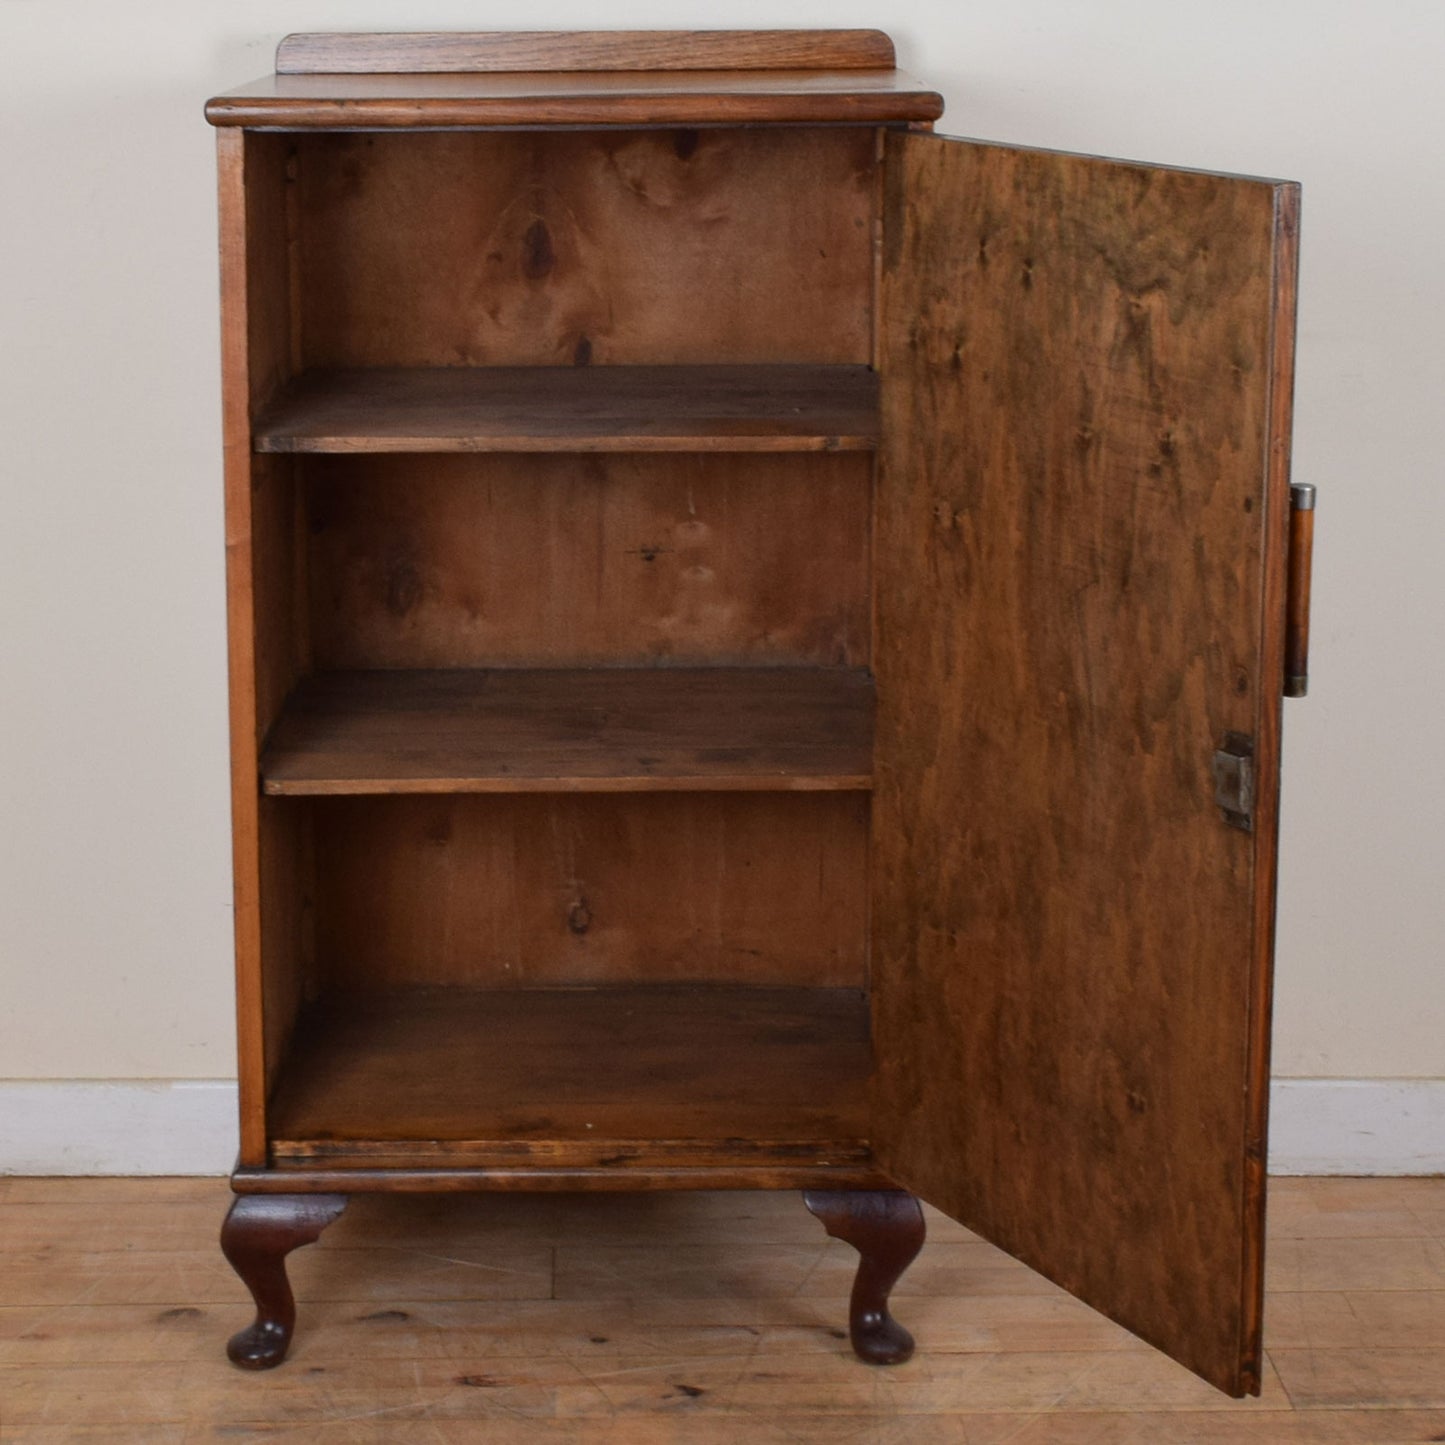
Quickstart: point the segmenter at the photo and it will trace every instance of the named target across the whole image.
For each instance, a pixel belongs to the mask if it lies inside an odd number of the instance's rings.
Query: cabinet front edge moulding
[[[658,127],[775,124],[929,124],[943,113],[942,96],[917,86],[899,71],[794,71],[630,73],[274,75],[209,100],[205,115],[212,125],[283,129],[375,129],[582,126]]]

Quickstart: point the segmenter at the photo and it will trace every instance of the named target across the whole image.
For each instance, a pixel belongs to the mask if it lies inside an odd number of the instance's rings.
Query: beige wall
[[[0,1078],[217,1077],[232,1071],[212,135],[199,110],[208,92],[267,70],[273,41],[288,28],[504,27],[522,20],[515,6],[436,0],[426,7],[376,3],[0,0],[0,197],[1,585]],[[1287,774],[1279,942],[1277,1070],[1284,1075],[1445,1076],[1445,665],[1445,490],[1439,470],[1445,453],[1445,159],[1445,8],[1436,0],[1233,0],[1190,8],[1143,0],[792,4],[540,3],[521,21],[530,26],[880,24],[895,30],[904,63],[945,91],[952,133],[1302,179],[1306,203],[1295,475],[1320,486],[1314,697],[1287,707]]]

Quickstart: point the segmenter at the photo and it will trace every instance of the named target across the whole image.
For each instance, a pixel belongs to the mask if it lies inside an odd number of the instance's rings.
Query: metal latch
[[[1213,754],[1212,767],[1215,800],[1228,824],[1244,831],[1252,831],[1255,793],[1254,741],[1249,735],[1227,732],[1220,748]]]

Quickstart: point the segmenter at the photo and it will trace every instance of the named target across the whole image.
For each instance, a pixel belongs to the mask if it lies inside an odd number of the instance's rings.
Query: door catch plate
[[[1245,831],[1252,831],[1255,791],[1254,740],[1246,734],[1228,732],[1213,756],[1212,767],[1215,801],[1229,825]]]

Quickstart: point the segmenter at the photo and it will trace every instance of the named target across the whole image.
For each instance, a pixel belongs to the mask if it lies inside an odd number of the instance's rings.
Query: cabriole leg
[[[287,1275],[285,1257],[294,1249],[317,1240],[325,1228],[341,1214],[347,1201],[345,1196],[315,1194],[307,1195],[238,1195],[234,1201],[221,1228],[221,1251],[254,1297],[257,1313],[254,1323],[230,1337],[226,1350],[232,1362],[247,1369],[273,1368],[284,1359],[295,1324],[295,1303]]]
[[[913,1337],[888,1312],[889,1293],[924,1245],[925,1227],[920,1205],[912,1195],[901,1191],[804,1191],[804,1204],[823,1224],[828,1234],[854,1246],[860,1257],[850,1302],[850,1339],[857,1357],[871,1364],[898,1364],[910,1359],[914,1351]]]

